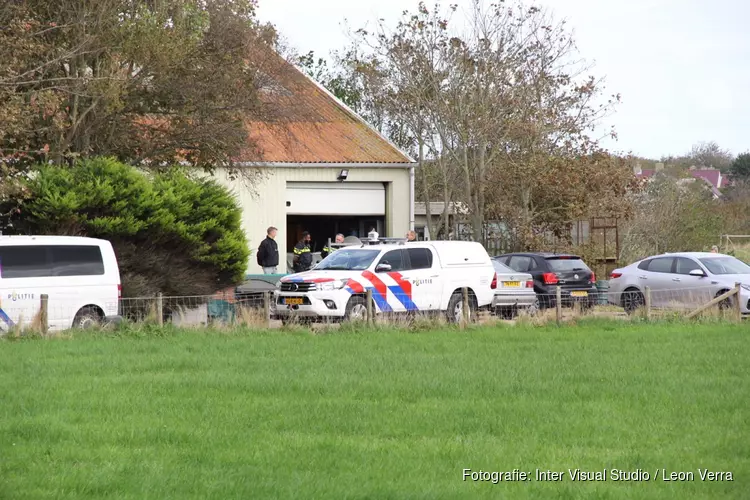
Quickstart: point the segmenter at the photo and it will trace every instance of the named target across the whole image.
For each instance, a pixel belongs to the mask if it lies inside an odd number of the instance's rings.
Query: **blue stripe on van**
[[[2,309],[0,309],[0,319],[5,322],[8,326],[12,327],[16,325]]]

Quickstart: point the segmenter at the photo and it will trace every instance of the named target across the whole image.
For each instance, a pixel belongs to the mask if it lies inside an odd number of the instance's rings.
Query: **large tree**
[[[0,160],[13,167],[38,161],[61,163],[88,156],[110,155],[131,163],[158,166],[180,162],[206,169],[230,164],[249,141],[245,123],[248,114],[259,112],[256,90],[256,71],[247,59],[258,47],[274,43],[273,30],[259,25],[254,17],[255,0],[99,0],[29,0],[6,2],[0,9],[0,107],[4,113],[0,125]]]
[[[415,13],[406,12],[393,32],[381,25],[375,32],[360,30],[356,49],[345,52],[358,55],[342,69],[355,68],[359,88],[370,98],[360,100],[365,115],[379,117],[385,133],[420,160],[420,197],[426,201],[462,201],[468,205],[475,240],[482,240],[485,220],[488,216],[504,219],[520,232],[524,246],[531,247],[538,230],[551,228],[561,232],[570,221],[602,207],[624,208],[620,203],[601,203],[616,193],[623,193],[633,174],[623,162],[605,153],[591,136],[596,121],[611,110],[619,97],[603,98],[601,81],[588,75],[588,67],[579,63],[571,33],[564,23],[557,22],[540,9],[509,1],[487,7],[475,0],[466,18],[455,20],[456,6],[444,9],[437,3],[432,9],[421,3]]]
[[[152,295],[159,291],[171,296],[206,295],[243,281],[249,254],[246,238],[241,228],[241,210],[232,194],[212,180],[194,177],[180,169],[171,169],[153,174],[145,174],[134,167],[106,158],[95,158],[77,162],[66,169],[46,164],[34,169],[28,180],[23,181],[31,196],[12,217],[13,231],[27,234],[52,234],[97,237],[111,241],[117,254],[125,295],[132,297]]]

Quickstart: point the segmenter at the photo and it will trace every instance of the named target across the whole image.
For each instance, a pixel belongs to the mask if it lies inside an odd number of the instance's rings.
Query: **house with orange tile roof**
[[[387,139],[323,87],[281,57],[275,55],[264,59],[259,81],[259,93],[262,106],[261,119],[247,120],[248,147],[237,161],[241,168],[261,169],[262,178],[251,187],[244,184],[241,178],[233,179],[225,172],[217,171],[217,177],[236,194],[243,210],[243,226],[251,248],[255,253],[269,226],[278,228],[277,240],[280,256],[279,272],[285,272],[288,255],[305,230],[311,233],[313,252],[320,251],[336,234],[363,237],[373,228],[383,237],[403,237],[414,225],[414,160]],[[253,252],[248,267],[248,274],[261,273]]]

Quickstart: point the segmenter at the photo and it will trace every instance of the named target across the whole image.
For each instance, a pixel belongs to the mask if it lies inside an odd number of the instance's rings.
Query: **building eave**
[[[347,168],[351,169],[364,168],[381,168],[408,169],[417,166],[417,162],[409,163],[361,163],[343,162],[339,163],[331,162],[309,163],[301,162],[238,162],[234,164],[239,167],[272,168]]]

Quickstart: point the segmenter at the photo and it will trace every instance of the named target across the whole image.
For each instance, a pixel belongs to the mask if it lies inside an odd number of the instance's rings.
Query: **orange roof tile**
[[[264,58],[262,66],[260,97],[263,105],[262,120],[254,119],[247,120],[250,145],[237,161],[280,163],[409,163],[413,161],[356,115],[305,75],[278,55]]]

